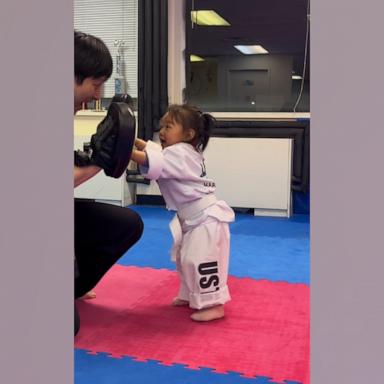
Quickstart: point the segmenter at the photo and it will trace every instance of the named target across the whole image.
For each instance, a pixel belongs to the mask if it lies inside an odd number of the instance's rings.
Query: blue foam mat
[[[238,373],[230,372],[223,374],[214,372],[208,368],[201,368],[198,370],[187,369],[184,365],[178,364],[170,366],[165,366],[154,360],[149,360],[145,362],[138,362],[129,357],[113,358],[104,353],[100,353],[96,355],[91,355],[83,350],[75,349],[75,356],[76,369],[75,374],[75,384],[126,384],[130,383],[139,384],[228,384],[279,384],[266,377],[260,376],[253,378],[247,378],[241,377]],[[294,381],[284,381],[284,384],[301,384]]]
[[[231,238],[231,253],[229,271],[231,275],[238,277],[248,277],[256,279],[267,279],[273,281],[286,281],[292,283],[302,283],[309,284],[310,264],[309,219],[308,215],[296,215],[288,219],[284,218],[256,217],[249,214],[237,213],[235,222],[230,224]],[[168,225],[174,214],[162,207],[131,206],[142,216],[145,227],[143,236],[140,241],[119,260],[119,264],[175,270],[175,265],[171,261],[169,252],[172,242],[172,238]]]

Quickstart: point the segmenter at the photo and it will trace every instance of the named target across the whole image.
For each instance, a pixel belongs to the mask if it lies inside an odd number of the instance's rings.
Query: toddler
[[[197,107],[185,105],[171,105],[161,120],[159,136],[161,145],[153,142],[136,139],[131,159],[138,163],[142,175],[157,182],[168,209],[176,211],[176,215],[170,224],[173,239],[172,258],[175,261],[180,280],[179,291],[172,304],[178,306],[188,305],[196,310],[190,317],[196,321],[210,321],[224,317],[224,304],[230,300],[230,296],[227,284],[230,242],[229,223],[234,220],[234,212],[225,202],[215,197],[215,182],[207,176],[203,155],[203,152],[208,143],[211,131],[214,125],[214,119],[209,113],[202,113]]]

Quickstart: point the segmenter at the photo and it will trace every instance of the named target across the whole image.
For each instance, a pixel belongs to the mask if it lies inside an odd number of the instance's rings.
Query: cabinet
[[[226,138],[212,137],[204,154],[208,175],[215,180],[217,188],[217,196],[233,207],[254,209],[254,214],[260,216],[276,216],[289,217],[291,213],[292,143],[292,139],[250,138]]]

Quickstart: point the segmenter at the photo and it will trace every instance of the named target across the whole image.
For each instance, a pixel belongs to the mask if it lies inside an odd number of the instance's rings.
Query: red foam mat
[[[233,300],[226,305],[226,318],[207,323],[197,323],[190,320],[191,309],[184,307],[173,307],[169,304],[178,290],[178,279],[175,271],[161,270],[115,265],[96,288],[97,299],[79,302],[79,309],[81,317],[81,329],[74,344],[78,348],[88,350],[93,353],[106,352],[115,357],[129,356],[139,360],[154,359],[168,365],[179,363],[185,364],[193,370],[201,366],[211,368],[218,372],[235,371],[247,377],[267,376],[278,382],[286,380],[298,381],[304,384],[309,384],[309,287],[303,284],[296,284],[230,277],[228,282]]]

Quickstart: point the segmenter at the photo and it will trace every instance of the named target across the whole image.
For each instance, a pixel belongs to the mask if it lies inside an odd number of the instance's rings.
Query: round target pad
[[[92,151],[91,162],[103,168],[106,175],[111,177],[118,178],[123,174],[127,167],[130,160],[134,144],[135,136],[135,118],[131,109],[127,103],[121,102],[112,102],[109,107],[106,117],[99,124],[96,132],[91,139],[91,147]]]

